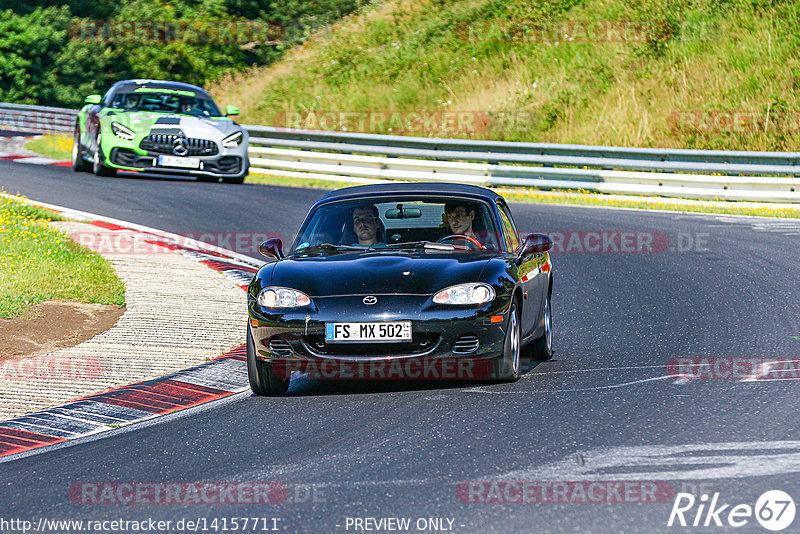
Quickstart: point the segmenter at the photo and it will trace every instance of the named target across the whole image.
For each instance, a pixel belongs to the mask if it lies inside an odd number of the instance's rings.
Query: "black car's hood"
[[[312,297],[369,294],[432,294],[444,288],[458,283],[480,281],[479,277],[488,260],[497,254],[468,253],[455,255],[451,254],[369,252],[365,253],[346,253],[315,257],[295,257],[278,262],[273,271],[271,285],[296,288]]]

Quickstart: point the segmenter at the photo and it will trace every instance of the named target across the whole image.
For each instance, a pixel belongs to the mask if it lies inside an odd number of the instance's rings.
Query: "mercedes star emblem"
[[[185,138],[180,137],[173,140],[173,148],[172,150],[175,155],[180,156],[187,156],[189,149],[187,141]]]

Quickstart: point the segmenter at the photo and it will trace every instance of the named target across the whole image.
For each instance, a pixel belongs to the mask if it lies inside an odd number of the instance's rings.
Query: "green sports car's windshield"
[[[212,100],[199,95],[192,96],[170,92],[147,92],[145,93],[121,93],[114,96],[111,107],[125,111],[145,111],[162,112],[204,117],[218,117],[222,115]]]

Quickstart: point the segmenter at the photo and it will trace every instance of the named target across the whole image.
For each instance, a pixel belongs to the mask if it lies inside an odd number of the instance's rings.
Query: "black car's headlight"
[[[126,140],[133,140],[135,137],[135,132],[123,125],[117,122],[111,122],[111,130],[116,136]]]
[[[436,304],[459,305],[482,304],[492,301],[495,297],[495,291],[491,285],[484,283],[465,283],[445,288],[434,295],[433,300]]]
[[[243,132],[240,131],[233,134],[222,139],[222,143],[223,147],[228,148],[234,148],[238,147],[241,142],[243,138]]]
[[[268,287],[261,290],[257,298],[257,302],[260,306],[268,308],[292,308],[305,307],[311,305],[311,298],[299,291],[293,289],[280,287]]]

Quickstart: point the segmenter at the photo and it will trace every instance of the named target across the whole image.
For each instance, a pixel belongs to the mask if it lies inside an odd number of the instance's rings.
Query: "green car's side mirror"
[[[225,109],[225,112],[226,116],[239,115],[239,111],[238,107],[231,105],[227,105]]]
[[[102,96],[98,94],[93,94],[87,96],[84,101],[87,104],[100,104],[101,100],[102,100]]]

